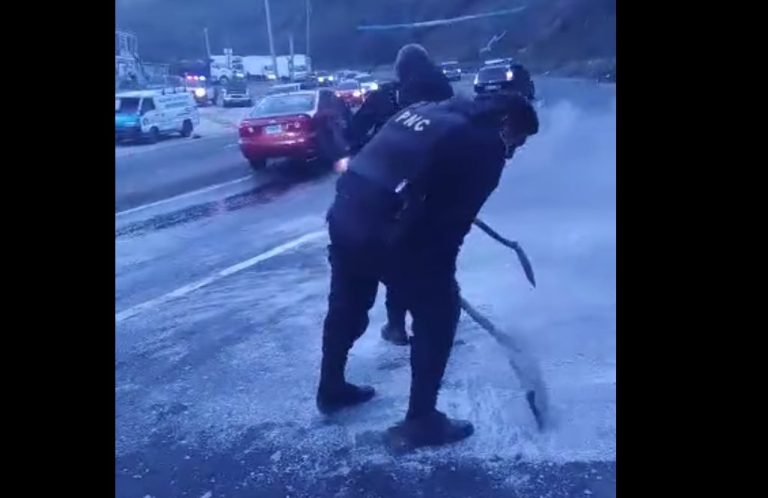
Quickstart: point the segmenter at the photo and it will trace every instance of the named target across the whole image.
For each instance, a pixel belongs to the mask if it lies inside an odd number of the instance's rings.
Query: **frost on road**
[[[200,206],[166,206],[167,212],[117,223],[116,312],[146,303],[208,278],[200,288],[172,295],[116,323],[117,496],[240,496],[244,497],[327,496],[444,496],[615,496],[615,88],[584,83],[558,82],[543,86],[542,131],[513,159],[481,217],[499,232],[522,243],[535,266],[538,288],[530,289],[512,252],[477,231],[470,232],[461,254],[459,276],[463,294],[501,327],[523,338],[525,347],[540,360],[550,392],[555,427],[538,434],[518,383],[497,343],[463,315],[438,404],[446,413],[473,421],[477,433],[466,441],[447,448],[422,450],[400,458],[389,455],[377,439],[377,433],[404,417],[410,378],[407,349],[381,342],[378,332],[384,321],[383,295],[375,306],[368,331],[352,350],[348,378],[375,386],[379,394],[372,402],[329,419],[318,415],[314,403],[329,275],[323,236],[221,277],[220,271],[320,228],[333,192],[333,177],[311,179],[277,194],[243,193],[239,203],[226,198]]]

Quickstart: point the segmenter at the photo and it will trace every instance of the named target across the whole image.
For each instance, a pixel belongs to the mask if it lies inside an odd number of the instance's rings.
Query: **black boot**
[[[381,338],[395,345],[404,346],[409,344],[409,340],[408,336],[404,327],[394,326],[388,323],[381,329]]]
[[[474,428],[470,422],[462,420],[451,419],[441,412],[435,410],[428,414],[412,418],[408,418],[387,430],[387,438],[390,445],[393,449],[400,452],[426,446],[439,446],[460,441],[473,434]]]
[[[317,408],[323,414],[328,415],[344,408],[354,406],[369,401],[375,394],[374,388],[370,386],[358,386],[344,382],[346,383],[329,389],[322,385],[318,390],[316,401]]]

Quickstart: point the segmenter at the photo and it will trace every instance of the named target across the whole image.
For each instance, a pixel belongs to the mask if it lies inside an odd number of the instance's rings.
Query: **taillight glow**
[[[254,134],[256,131],[255,127],[247,123],[241,123],[239,127],[239,135],[242,137],[246,137]]]
[[[300,131],[309,130],[311,126],[311,121],[309,117],[305,116],[300,116],[294,121],[284,123],[284,127],[287,132],[296,132]]]
[[[288,117],[279,119],[275,121],[267,121],[260,119],[255,121],[246,120],[241,122],[238,128],[239,136],[243,138],[255,137],[263,135],[266,132],[262,129],[277,125],[281,127],[283,133],[306,133],[312,131],[312,121],[309,115],[298,115],[290,118]],[[279,137],[281,134],[276,135],[267,133],[266,136],[272,136]]]

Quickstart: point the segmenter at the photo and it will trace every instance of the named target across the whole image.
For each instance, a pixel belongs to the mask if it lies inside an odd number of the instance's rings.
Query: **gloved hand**
[[[350,160],[350,156],[346,156],[341,158],[334,162],[334,171],[339,174],[341,174],[347,171],[349,162]]]

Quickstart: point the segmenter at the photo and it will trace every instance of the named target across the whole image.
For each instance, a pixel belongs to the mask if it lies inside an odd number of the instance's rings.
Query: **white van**
[[[128,140],[144,140],[154,144],[162,135],[177,133],[184,137],[189,137],[200,121],[198,109],[193,96],[183,89],[169,89],[165,90],[149,90],[126,92],[116,94],[115,105],[115,132],[117,141]]]

